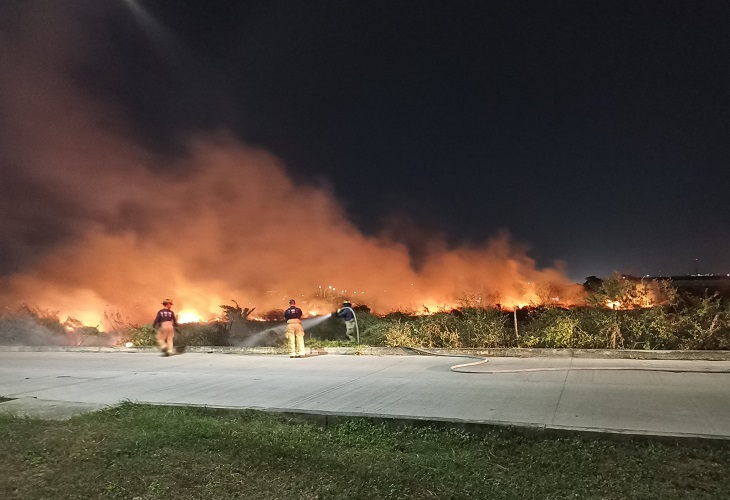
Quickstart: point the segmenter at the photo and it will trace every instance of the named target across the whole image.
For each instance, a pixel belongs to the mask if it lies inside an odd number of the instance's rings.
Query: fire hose
[[[489,359],[484,357],[472,355],[460,354],[435,353],[421,348],[402,346],[403,348],[414,352],[420,355],[451,357],[461,357],[475,359],[479,360],[474,362],[452,365],[449,370],[459,373],[498,374],[542,372],[571,371],[647,371],[680,373],[730,374],[730,368],[706,368],[702,369],[682,368],[656,367],[620,367],[616,366],[596,367],[547,367],[512,369],[475,370],[471,368],[488,363]]]

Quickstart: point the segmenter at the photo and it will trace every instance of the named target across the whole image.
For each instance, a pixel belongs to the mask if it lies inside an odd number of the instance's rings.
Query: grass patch
[[[327,430],[303,423],[288,423],[273,415],[194,408],[149,406],[127,403],[115,408],[58,422],[0,416],[0,499],[64,498],[125,499],[308,499],[459,499],[478,498],[501,499],[713,499],[730,497],[730,446],[693,447],[655,442],[619,442],[601,439],[522,436],[499,429],[480,437],[460,432],[420,428],[393,429],[357,419]]]
[[[306,338],[306,347],[317,348],[326,348],[349,347],[354,347],[358,345],[355,341],[345,340],[333,340],[311,339]]]

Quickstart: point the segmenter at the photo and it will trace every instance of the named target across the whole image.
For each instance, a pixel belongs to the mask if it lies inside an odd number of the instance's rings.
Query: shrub
[[[103,347],[115,345],[116,336],[112,333],[107,333],[100,331],[97,327],[83,326],[68,333],[67,335],[69,339],[73,339],[73,344],[80,346],[86,346]]]
[[[619,274],[615,274],[611,278],[603,281],[586,296],[586,302],[590,307],[602,308],[621,309],[625,310],[670,304],[674,302],[677,296],[677,292],[668,281],[627,279]]]
[[[678,345],[676,333],[677,325],[677,316],[669,313],[666,307],[661,306],[625,312],[621,316],[621,327],[626,343],[626,347],[634,349],[638,348],[649,349],[674,349]]]
[[[525,329],[525,336],[521,343],[525,347],[566,348],[589,348],[606,347],[607,335],[611,336],[612,331],[606,332],[599,331],[596,327],[598,323],[604,322],[603,318],[587,316],[580,310],[567,310],[559,308],[539,308],[530,312],[530,320]]]
[[[22,305],[19,310],[16,316],[22,317],[33,320],[35,322],[40,326],[48,330],[52,334],[61,336],[65,334],[65,330],[62,323],[60,321],[57,312],[46,310],[42,310],[38,308],[34,308],[27,305]]]
[[[228,345],[229,333],[224,323],[218,322],[213,322],[209,323],[186,323],[178,326],[174,341],[175,344],[181,347],[188,346],[205,346]]]
[[[582,335],[579,335],[579,339],[576,343],[575,348],[609,348],[616,349],[624,346],[624,334],[621,328],[620,316],[630,311],[616,311],[603,308],[577,308],[570,310],[570,315],[577,319]]]
[[[473,308],[466,308],[461,311],[461,318],[457,324],[461,337],[463,345],[467,347],[485,348],[496,347],[501,347],[510,344],[514,336],[513,332],[508,325],[510,321],[508,316],[505,316],[502,312],[497,309]]]
[[[144,347],[149,346],[156,346],[157,344],[156,336],[157,332],[151,325],[142,325],[144,326],[130,327],[119,337],[118,343],[122,345],[126,344],[127,342],[131,342],[136,346]]]
[[[459,333],[458,323],[458,319],[448,313],[441,312],[430,316],[419,317],[416,321],[417,335],[422,341],[422,345],[426,347],[437,348],[457,348],[462,347],[461,337]]]
[[[384,329],[383,336],[385,345],[389,347],[397,347],[401,346],[406,347],[423,347],[423,340],[419,336],[413,321],[405,321],[397,320],[387,325]]]
[[[700,298],[692,297],[685,297],[678,309],[679,317],[677,323],[676,335],[679,349],[726,349],[730,347],[730,304],[723,304],[718,296]]]
[[[68,345],[72,343],[59,320],[57,313],[23,305],[16,310],[4,312],[0,318],[0,345]]]
[[[551,321],[544,326],[543,333],[543,347],[560,348],[569,348],[576,347],[576,338],[580,335],[585,333],[580,329],[578,320],[560,310],[552,310],[560,313],[550,317]]]
[[[369,345],[385,345],[385,333],[392,322],[373,314],[368,311],[361,311],[356,307],[356,311],[361,343]],[[340,326],[342,332],[344,332],[344,326]]]

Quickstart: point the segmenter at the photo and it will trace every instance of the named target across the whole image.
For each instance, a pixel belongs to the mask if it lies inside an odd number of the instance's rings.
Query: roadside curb
[[[416,349],[424,354],[469,356],[476,357],[516,357],[523,358],[546,357],[605,359],[669,360],[692,360],[715,361],[730,361],[730,351],[670,350],[586,349],[558,349],[536,348],[495,348],[488,349]]]
[[[666,350],[587,349],[500,348],[480,349],[430,349],[418,348],[357,346],[353,347],[307,347],[307,353],[311,355],[360,355],[375,356],[398,355],[428,355],[484,358],[491,357],[514,357],[523,358],[546,357],[602,359],[677,360],[730,361],[730,351]],[[0,346],[0,352],[122,352],[131,353],[158,352],[157,347],[109,347],[87,346]],[[244,347],[222,346],[187,346],[184,352],[233,354],[246,355],[270,355],[275,354],[286,355],[286,347]]]
[[[719,446],[727,446],[730,442],[730,436],[681,433],[640,432],[621,429],[593,428],[561,426],[553,426],[536,423],[519,423],[504,421],[472,420],[453,418],[441,418],[378,414],[297,410],[292,409],[179,404],[154,404],[160,406],[195,407],[227,411],[248,411],[275,415],[285,420],[312,424],[328,429],[350,421],[365,421],[394,429],[403,428],[418,428],[429,427],[446,430],[457,430],[476,435],[483,435],[497,431],[504,431],[526,436],[571,437],[601,438],[619,441],[647,441],[694,446],[714,445]]]
[[[237,412],[251,412],[273,415],[286,421],[309,424],[330,429],[351,421],[365,421],[377,425],[384,425],[391,429],[414,428],[431,428],[460,431],[475,435],[484,435],[494,432],[504,432],[533,437],[580,437],[592,439],[605,439],[619,441],[659,442],[697,447],[702,446],[727,446],[730,442],[730,436],[681,433],[666,433],[646,431],[630,431],[623,429],[591,428],[583,427],[553,426],[537,423],[521,423],[504,421],[474,420],[451,418],[442,418],[350,412],[336,412],[275,408],[230,406],[226,405],[203,405],[184,403],[160,403],[135,401],[133,403],[169,407],[203,408],[216,411]],[[12,398],[0,403],[0,414],[28,418],[47,420],[68,420],[84,414],[112,409],[119,404],[97,404],[24,398]]]

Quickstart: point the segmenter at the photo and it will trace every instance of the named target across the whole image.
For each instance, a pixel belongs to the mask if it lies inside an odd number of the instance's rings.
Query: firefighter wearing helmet
[[[345,333],[349,340],[353,341],[355,340],[354,333],[355,335],[356,325],[355,317],[350,301],[346,301],[342,303],[342,308],[338,309],[336,313],[338,317],[342,317],[345,321],[346,331]]]
[[[174,330],[178,325],[175,313],[171,309],[173,303],[171,299],[164,299],[162,303],[163,309],[159,310],[153,323],[153,328],[157,329],[157,342],[162,352],[162,356],[169,356],[174,354],[173,346]]]
[[[289,308],[285,310],[284,315],[287,321],[286,333],[286,337],[288,344],[288,350],[290,358],[300,358],[305,356],[304,348],[304,330],[301,323],[302,310],[297,307],[294,299],[289,299]]]

